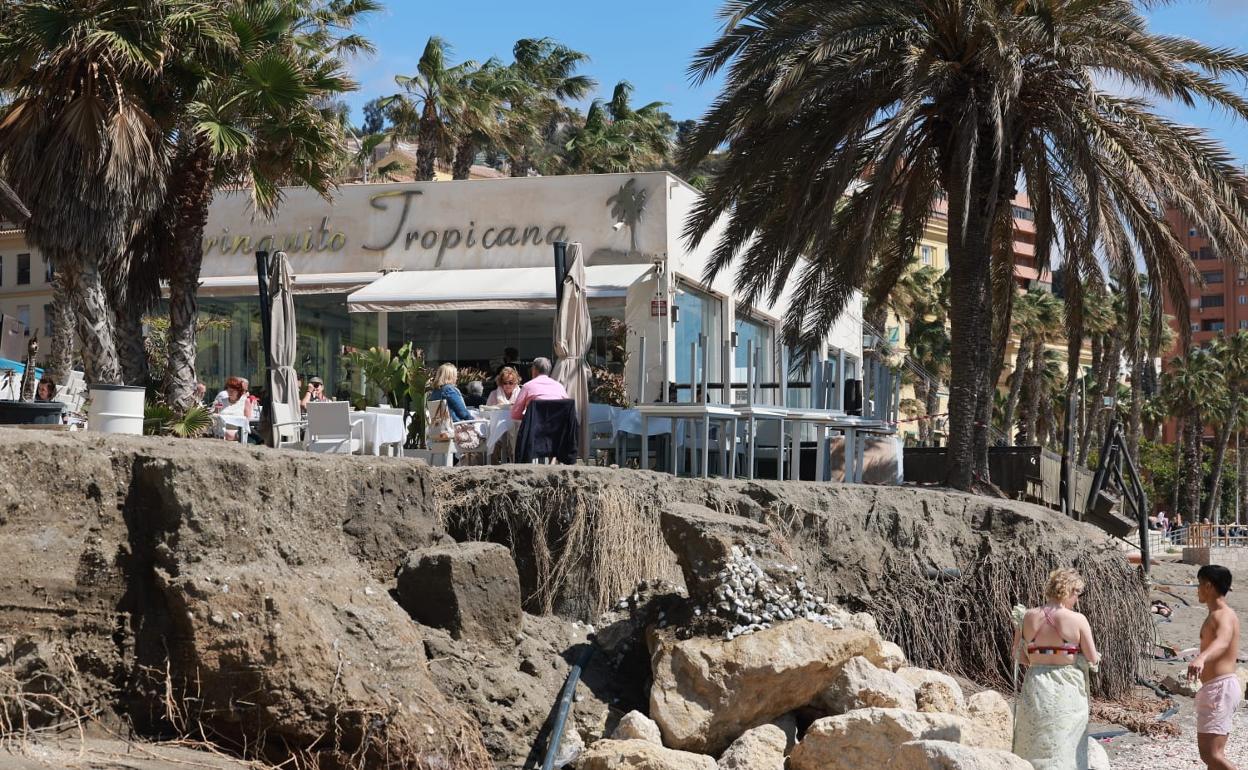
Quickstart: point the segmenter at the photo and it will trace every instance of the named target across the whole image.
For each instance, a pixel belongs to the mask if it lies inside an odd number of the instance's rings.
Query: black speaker
[[[847,415],[861,416],[863,408],[863,384],[862,380],[846,380],[844,383],[844,389],[843,409]]]

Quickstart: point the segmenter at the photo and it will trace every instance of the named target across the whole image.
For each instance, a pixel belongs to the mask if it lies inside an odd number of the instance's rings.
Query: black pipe
[[[554,261],[556,284],[556,290],[555,294],[556,302],[556,311],[561,306],[564,280],[567,274],[566,252],[568,243],[563,241],[558,241],[553,244],[554,252]]]
[[[559,748],[564,727],[574,701],[576,687],[582,671],[588,664],[593,654],[594,644],[592,637],[576,664],[571,668],[561,694],[546,754],[542,766],[542,770],[551,770]]]
[[[268,283],[269,251],[256,251],[255,255],[256,259],[262,331],[262,340],[264,348],[265,374],[265,385],[261,401],[261,430],[263,435],[266,425],[272,425],[272,360],[271,347],[272,325]],[[266,431],[271,434],[272,430]]]

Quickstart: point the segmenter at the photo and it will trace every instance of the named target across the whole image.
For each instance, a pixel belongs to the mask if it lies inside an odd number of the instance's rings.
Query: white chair
[[[350,403],[343,401],[334,402],[310,402],[307,406],[307,438],[304,447],[310,451],[324,453],[344,453],[357,454],[363,452],[363,424],[359,422],[352,424],[350,417]],[[359,438],[355,436],[358,427]]]
[[[278,402],[274,402],[272,406],[274,422],[272,428],[274,432],[275,448],[298,447],[303,448],[305,445],[303,433],[307,427],[307,420],[300,418],[300,408],[298,404],[290,404]]]
[[[467,456],[473,454],[480,454],[484,459],[487,455],[486,438],[482,437],[477,448],[469,449],[462,449],[456,445],[453,439],[448,441],[438,441],[428,440],[428,446],[432,453],[438,460],[432,464],[440,464],[446,467],[453,467],[455,455]],[[425,407],[427,431],[435,425],[435,420],[441,422],[449,416],[449,412],[443,400],[426,401]],[[457,425],[475,425],[479,434],[481,426],[489,426],[489,420],[478,420],[458,421],[452,424]]]
[[[378,407],[366,407],[366,412],[371,413],[383,414],[396,416],[402,419],[406,416],[404,408],[376,406]],[[403,446],[406,440],[406,434],[401,441],[383,443],[379,449],[384,448],[390,456],[402,456],[403,452]]]

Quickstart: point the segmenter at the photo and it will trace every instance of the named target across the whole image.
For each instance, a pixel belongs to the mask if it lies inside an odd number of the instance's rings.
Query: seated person
[[[554,400],[571,398],[563,385],[549,376],[553,368],[550,360],[544,357],[537,357],[533,362],[530,373],[532,378],[522,386],[511,408],[511,419],[518,421],[522,419],[529,402],[540,400]]]
[[[464,398],[456,385],[458,374],[457,368],[453,364],[444,363],[437,370],[431,384],[433,388],[428,397],[429,401],[445,401],[452,420],[456,422],[473,419],[464,402]]]
[[[504,349],[503,360],[496,370],[496,375],[501,374],[504,369],[510,368],[518,373],[520,369],[519,356],[519,350],[513,347],[508,347]]]
[[[204,405],[205,401],[207,387],[202,381],[197,381],[196,384],[194,394],[195,402],[200,405]]]
[[[37,402],[49,402],[53,401],[56,394],[56,381],[50,376],[45,374],[40,380],[37,386],[34,400]]]
[[[308,388],[300,401],[300,406],[302,410],[306,411],[308,402],[327,402],[331,401],[325,389],[323,381],[319,376],[312,376],[308,382]]]
[[[484,390],[483,383],[479,381],[474,381],[467,384],[464,396],[464,401],[467,407],[471,409],[479,408],[485,404]]]
[[[253,416],[254,405],[249,393],[247,380],[237,377],[231,377],[227,379],[223,393],[224,399],[219,395],[217,400],[214,404],[214,408],[217,413],[223,415],[241,415],[249,419]],[[227,427],[224,431],[224,439],[233,440],[237,438],[237,430]]]
[[[496,378],[496,388],[492,390],[486,403],[487,406],[509,406],[513,404],[520,388],[520,380],[518,371],[514,367],[506,366],[501,369]]]

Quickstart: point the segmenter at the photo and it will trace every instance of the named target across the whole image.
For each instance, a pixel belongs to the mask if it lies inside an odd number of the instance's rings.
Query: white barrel
[[[90,389],[91,404],[88,415],[89,430],[93,432],[120,434],[142,435],[146,391],[144,387],[136,386],[106,385],[92,385]]]

